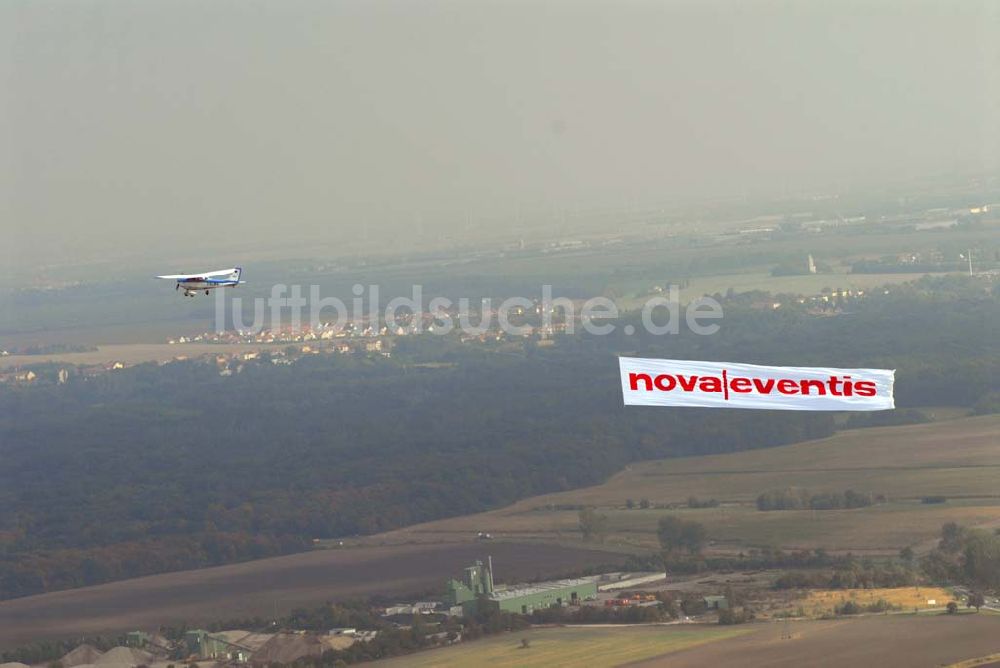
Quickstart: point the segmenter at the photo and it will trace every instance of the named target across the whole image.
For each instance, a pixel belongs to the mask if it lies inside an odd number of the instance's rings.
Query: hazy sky
[[[530,2],[352,2],[226,1],[1,0],[0,5],[0,205],[4,260],[15,263],[53,262],[105,253],[112,257],[224,246],[344,244],[384,242],[395,249],[417,235],[436,238],[477,218],[496,220],[559,208],[663,204],[691,197],[812,191],[822,192],[934,174],[996,172],[1000,163],[1000,10],[997,2],[874,3]]]

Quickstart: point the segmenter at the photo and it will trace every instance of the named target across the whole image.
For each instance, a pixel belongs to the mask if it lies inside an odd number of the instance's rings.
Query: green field
[[[486,665],[525,668],[541,667],[548,668],[586,666],[593,668],[616,666],[633,661],[645,659],[749,633],[751,628],[665,626],[541,628],[487,638],[380,662],[376,665],[420,668],[474,666]],[[521,646],[521,639],[528,639],[530,644],[526,649]]]
[[[580,540],[576,505],[592,505],[609,518],[609,531],[603,546],[627,551],[656,547],[656,521],[671,513],[706,524],[715,551],[736,551],[750,547],[773,546],[891,554],[906,546],[930,544],[946,521],[975,526],[1000,526],[1000,415],[939,421],[930,424],[845,431],[824,440],[730,454],[662,460],[631,465],[602,485],[526,499],[504,509],[418,525],[380,536],[379,540],[409,542],[469,539],[478,531],[490,531],[497,538],[514,538],[566,543]],[[889,502],[852,510],[758,512],[753,501],[762,491],[800,486],[816,493],[852,490],[886,496]],[[685,503],[690,496],[721,501],[716,508],[688,509]],[[637,503],[644,498],[666,508],[626,509],[627,498]],[[947,503],[924,504],[923,496],[947,496]]]
[[[211,354],[228,355],[265,350],[281,350],[286,344],[243,343],[231,344],[191,343],[172,345],[165,343],[137,343],[133,344],[114,344],[97,346],[95,351],[30,355],[12,355],[0,357],[0,370],[45,363],[56,363],[68,365],[91,365],[118,362],[131,365],[154,361],[165,362],[179,358],[192,358]]]
[[[876,286],[908,282],[921,278],[923,274],[896,273],[892,274],[819,274],[792,276],[772,276],[768,273],[750,273],[752,274],[723,275],[692,279],[687,292],[694,294],[704,294],[725,293],[730,287],[739,292],[758,290],[771,292],[772,294],[789,293],[799,293],[807,295],[819,294],[824,288],[866,290]]]
[[[679,299],[683,303],[706,294],[725,294],[730,288],[736,292],[765,291],[774,294],[791,294],[818,295],[824,288],[835,289],[868,290],[874,287],[910,282],[918,279],[925,275],[916,273],[866,274],[839,273],[786,276],[771,276],[769,272],[726,274],[692,278],[686,288],[680,290]],[[620,299],[616,302],[622,311],[637,310],[653,295],[649,292],[650,282],[634,281],[618,287],[630,295]]]

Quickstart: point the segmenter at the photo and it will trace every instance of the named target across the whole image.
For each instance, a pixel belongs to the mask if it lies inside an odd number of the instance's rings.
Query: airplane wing
[[[232,268],[208,272],[201,275],[207,278],[222,276],[228,276],[239,273],[239,268],[235,267]]]
[[[158,279],[179,280],[202,280],[204,277],[204,275],[196,274],[186,275],[179,274],[175,275],[161,275],[154,277]]]
[[[235,274],[238,277],[241,272],[241,268],[235,267],[234,268],[219,270],[197,274],[192,274],[160,275],[155,278],[162,279],[184,281],[184,280],[195,281],[203,281],[210,278],[222,276],[230,276]]]

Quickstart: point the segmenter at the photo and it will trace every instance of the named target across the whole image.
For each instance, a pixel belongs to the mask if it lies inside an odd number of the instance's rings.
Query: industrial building
[[[577,578],[527,585],[495,592],[487,599],[487,603],[496,606],[498,610],[527,614],[537,609],[542,609],[554,606],[575,605],[588,598],[597,597],[596,582],[591,578]]]
[[[707,610],[724,610],[730,607],[728,599],[724,596],[705,596],[703,599]]]
[[[252,649],[243,645],[230,641],[224,634],[218,633],[214,634],[200,629],[185,631],[183,642],[189,656],[196,656],[203,659],[230,660],[242,663],[248,661],[252,653]]]
[[[491,609],[522,614],[528,614],[535,610],[556,606],[573,605],[597,596],[597,578],[583,578],[560,580],[534,584],[495,588],[493,580],[492,559],[487,564],[477,561],[471,566],[464,569],[462,580],[449,580],[447,584],[447,604],[453,607],[461,606],[464,616]]]

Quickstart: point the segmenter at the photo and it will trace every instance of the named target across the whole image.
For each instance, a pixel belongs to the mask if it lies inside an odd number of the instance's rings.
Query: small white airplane
[[[204,290],[207,296],[213,288],[234,287],[246,282],[240,279],[242,272],[241,266],[227,269],[195,274],[160,275],[155,278],[176,281],[175,290],[183,288],[185,296],[193,297],[197,291]]]

